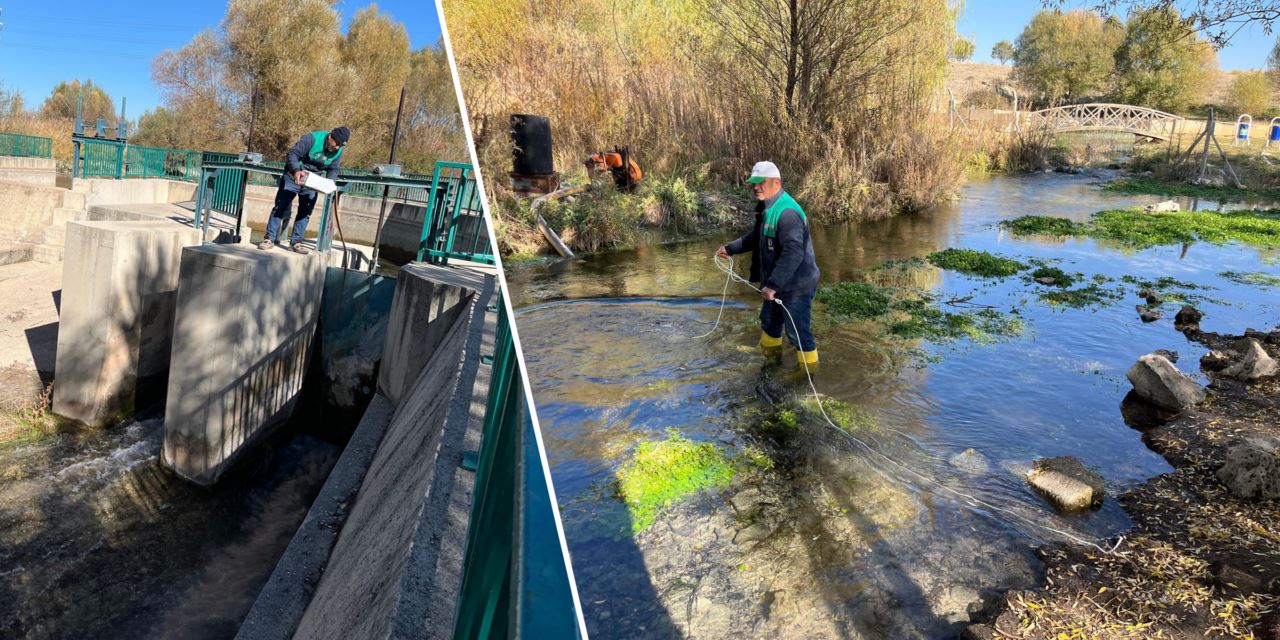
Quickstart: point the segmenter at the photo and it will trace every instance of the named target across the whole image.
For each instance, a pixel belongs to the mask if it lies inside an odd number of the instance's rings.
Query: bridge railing
[[[0,156],[29,157],[52,158],[52,139],[45,137],[13,133],[0,133]]]

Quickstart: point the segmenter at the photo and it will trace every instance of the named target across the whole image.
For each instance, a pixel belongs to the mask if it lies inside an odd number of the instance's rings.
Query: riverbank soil
[[[1120,495],[1118,499],[1135,524],[1112,555],[1081,547],[1051,546],[1037,550],[1046,567],[1046,587],[1035,591],[1009,591],[992,622],[966,628],[964,638],[1153,638],[1196,639],[1210,637],[1280,639],[1280,503],[1235,497],[1216,476],[1231,448],[1247,439],[1280,437],[1280,376],[1245,382],[1211,371],[1204,371],[1211,381],[1205,403],[1170,418],[1127,398],[1124,409],[1128,423],[1143,431],[1143,441],[1175,466],[1174,472],[1159,475]],[[1188,338],[1209,348],[1225,351],[1244,337],[1189,330]],[[1280,357],[1280,330],[1254,335],[1272,358]]]
[[[62,270],[61,263],[50,264],[29,261],[0,266],[0,300],[4,301],[0,314],[0,445],[27,436],[30,429],[29,421],[21,415],[38,407],[52,379],[55,359]]]

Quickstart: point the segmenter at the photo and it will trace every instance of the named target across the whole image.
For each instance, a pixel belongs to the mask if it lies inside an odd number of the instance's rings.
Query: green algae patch
[[[861,282],[840,282],[842,283],[820,285],[815,296],[816,301],[825,305],[828,313],[833,321],[842,322],[873,318],[883,315],[889,311],[891,298],[888,292],[874,285]]]
[[[1035,282],[1040,279],[1053,279],[1052,283],[1045,286],[1070,287],[1074,285],[1081,274],[1074,274],[1066,272],[1056,267],[1044,266],[1040,266],[1033,271],[1027,276],[1029,280]]]
[[[660,512],[682,498],[706,489],[728,485],[742,468],[770,469],[773,465],[772,460],[761,450],[749,448],[740,456],[732,457],[715,444],[707,442],[694,442],[675,432],[670,432],[665,440],[644,442],[638,445],[633,456],[617,473],[617,495],[625,504],[631,517],[633,533],[637,533],[651,526]]]
[[[1225,271],[1217,274],[1224,278],[1241,284],[1245,284],[1263,287],[1280,287],[1280,276],[1273,274],[1258,272],[1247,272]]]
[[[1023,334],[1025,325],[1020,318],[991,309],[985,309],[969,312],[951,312],[942,310],[928,298],[902,300],[895,304],[895,309],[905,314],[907,318],[891,323],[888,328],[889,334],[906,339],[922,339],[936,341],[948,341],[967,338],[979,343],[989,343]]]
[[[1086,227],[1081,224],[1065,218],[1061,218],[1033,215],[1029,215],[1002,222],[1001,225],[1016,235],[1033,235],[1064,236],[1083,235]]]
[[[1049,218],[1030,221],[1031,216],[1006,222],[1004,226],[1017,235],[1086,236],[1101,240],[1108,240],[1135,248],[1144,248],[1161,245],[1203,242],[1219,244],[1234,242],[1265,248],[1280,247],[1280,211],[1178,212],[1147,212],[1132,209],[1103,211],[1094,214],[1087,224],[1079,224],[1063,218]]]
[[[1005,277],[1012,276],[1028,267],[1023,264],[1014,260],[997,256],[987,252],[968,249],[949,248],[945,250],[932,253],[927,256],[928,261],[935,266],[944,269],[981,277]]]
[[[1260,198],[1271,199],[1280,199],[1280,190],[1272,189],[1255,189],[1173,182],[1147,177],[1129,177],[1112,181],[1103,187],[1103,191],[1121,194],[1134,194],[1178,196],[1215,200],[1221,202],[1235,200]]]
[[[801,406],[807,411],[820,418],[823,410],[833,423],[846,432],[850,432],[874,430],[878,427],[878,422],[872,414],[861,408],[831,397],[825,397],[821,399],[821,412],[819,408],[819,401],[811,395],[801,401]]]
[[[1063,306],[1077,309],[1108,304],[1123,299],[1125,294],[1117,289],[1103,287],[1096,283],[1092,283],[1087,285],[1073,289],[1043,291],[1038,294],[1039,299],[1048,304],[1055,306]]]

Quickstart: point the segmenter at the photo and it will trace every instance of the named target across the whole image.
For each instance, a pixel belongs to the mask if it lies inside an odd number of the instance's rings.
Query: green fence
[[[495,640],[511,638],[543,638],[568,639],[583,637],[580,609],[573,592],[551,498],[519,368],[509,320],[500,297],[497,305],[489,308],[498,314],[495,352],[478,465],[453,634],[455,640]]]
[[[33,157],[52,158],[52,142],[51,138],[12,133],[0,133],[0,156]]]
[[[450,257],[493,264],[495,260],[483,211],[482,202],[476,181],[474,168],[468,164],[438,161],[435,167],[424,220],[417,260],[447,264]]]

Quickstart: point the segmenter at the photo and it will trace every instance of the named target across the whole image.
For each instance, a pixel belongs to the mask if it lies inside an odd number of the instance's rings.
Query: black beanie
[[[334,129],[330,132],[330,135],[338,145],[342,145],[348,142],[350,135],[349,129],[345,126],[341,126]]]

